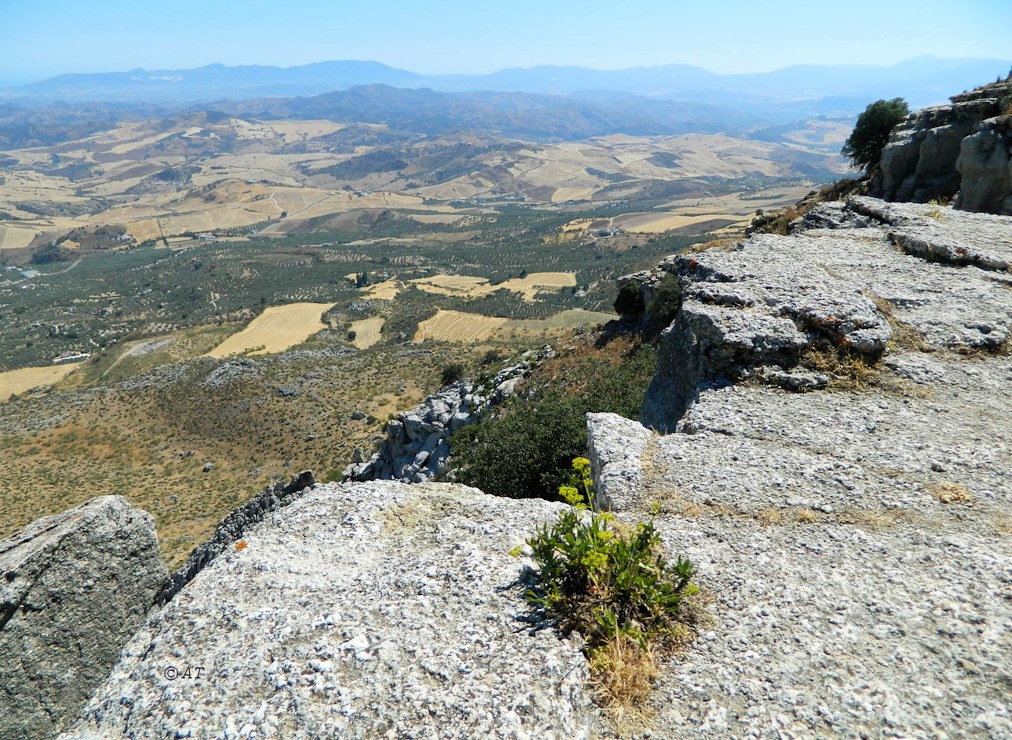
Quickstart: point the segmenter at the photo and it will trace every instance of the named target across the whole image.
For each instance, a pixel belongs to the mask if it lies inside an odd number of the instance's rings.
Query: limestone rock
[[[153,519],[120,496],[102,496],[60,514],[42,518],[11,538],[0,541],[0,737],[51,737],[73,722],[76,714],[115,665],[121,648],[141,625],[167,575],[160,556]]]
[[[714,594],[717,622],[687,649],[683,661],[663,671],[651,700],[653,736],[682,738],[709,732],[728,737],[1011,736],[1012,719],[1007,702],[1012,604],[1005,595],[1012,580],[1012,546],[1006,532],[1012,508],[1012,358],[1006,350],[1012,313],[1012,218],[853,197],[845,204],[819,206],[789,237],[753,237],[735,251],[669,259],[657,269],[678,276],[683,299],[679,313],[664,334],[644,414],[656,413],[670,434],[657,435],[636,422],[609,414],[588,414],[587,427],[598,508],[610,508],[621,522],[652,517],[670,555],[687,555],[699,569],[699,581]],[[808,341],[814,328],[846,338],[848,324],[829,321],[823,307],[856,299],[846,286],[856,286],[897,331],[884,344],[877,383],[862,391],[827,388],[803,360],[792,366],[791,337]],[[863,303],[854,301],[840,317],[864,317]],[[805,301],[817,320],[793,307]],[[678,386],[678,404],[663,394]],[[778,327],[775,315],[791,319]]]
[[[388,481],[320,486],[244,534],[244,549],[233,548],[206,568],[135,635],[112,674],[85,709],[80,723],[63,737],[383,737],[600,737],[604,728],[588,694],[586,661],[575,640],[561,640],[551,628],[533,631],[522,595],[525,562],[507,554],[562,508],[556,503],[499,499],[467,487],[450,484],[406,485]]]
[[[804,350],[824,343],[831,347],[847,346],[856,353],[874,359],[881,355],[892,333],[889,323],[856,284],[820,267],[815,261],[787,253],[782,247],[798,238],[762,235],[751,237],[730,253],[711,252],[670,257],[659,268],[677,277],[682,303],[671,326],[660,335],[658,371],[649,388],[642,416],[646,425],[663,430],[691,403],[702,386],[731,383],[747,376],[784,379],[775,372],[753,373],[760,366],[789,370],[799,364]]]
[[[413,409],[388,422],[384,440],[375,454],[367,462],[354,462],[345,469],[343,479],[347,481],[398,480],[407,483],[425,482],[446,470],[450,454],[448,439],[451,433],[462,427],[475,423],[491,408],[505,401],[515,393],[520,382],[536,364],[554,355],[552,348],[547,346],[524,354],[519,362],[498,371],[488,382],[481,386],[468,379],[455,382],[429,396]]]
[[[955,204],[960,209],[1012,215],[1012,143],[1012,116],[1008,115],[984,120],[977,125],[973,133],[962,140],[960,152],[956,165],[963,183]]]
[[[893,130],[881,156],[878,176],[873,182],[873,192],[886,200],[923,202],[956,197],[956,207],[964,210],[1012,215],[1012,177],[1009,170],[1009,149],[1012,139],[1009,134],[1007,102],[1012,94],[1012,76],[1006,79],[951,98],[951,104],[929,108],[913,113]]]

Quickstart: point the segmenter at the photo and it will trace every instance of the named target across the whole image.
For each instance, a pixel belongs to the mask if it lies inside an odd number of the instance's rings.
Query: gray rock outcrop
[[[388,480],[367,483],[322,485],[247,531],[244,540],[209,565],[133,637],[110,678],[94,696],[66,738],[127,737],[587,737],[600,735],[604,727],[586,689],[586,663],[577,640],[560,640],[552,629],[534,630],[522,597],[525,561],[509,557],[539,523],[554,518],[561,507],[548,502],[503,500],[457,484],[406,485]]]
[[[873,192],[886,200],[922,202],[956,197],[956,206],[964,210],[1012,215],[1012,190],[1009,179],[1009,149],[1012,139],[1009,135],[1009,109],[1012,98],[1012,77],[951,98],[951,104],[929,108],[913,113],[894,129],[881,155],[878,178],[873,182]]]
[[[490,408],[503,402],[513,395],[518,384],[537,364],[554,355],[552,348],[545,345],[542,349],[524,353],[519,363],[502,369],[482,384],[466,379],[448,385],[423,400],[418,406],[388,422],[385,438],[369,461],[348,465],[343,474],[344,481],[399,480],[406,483],[426,482],[445,470],[450,456],[449,437],[456,430],[477,422]]]
[[[962,186],[955,202],[956,207],[966,210],[1012,215],[1012,129],[1012,114],[980,121],[975,127],[973,133],[962,140],[959,157],[956,166],[962,178]]]
[[[14,536],[0,542],[0,737],[50,738],[71,724],[94,690],[105,679],[116,662],[122,647],[142,623],[167,575],[161,559],[152,517],[117,496],[102,496],[60,514],[40,519]]]
[[[612,414],[589,414],[590,455],[599,505],[626,521],[653,515],[668,551],[688,554],[714,596],[717,622],[657,684],[652,732],[661,737],[690,737],[704,730],[720,736],[1009,737],[1012,733],[1008,691],[1012,681],[1012,543],[1008,535],[1012,512],[1012,357],[1007,350],[1012,308],[1012,218],[857,198],[797,225],[793,237],[752,237],[733,252],[693,256],[698,266],[670,261],[661,268],[677,273],[690,319],[676,317],[660,350],[658,378],[678,377],[669,365],[721,370],[719,378],[702,373],[680,390],[683,405],[665,404],[667,436]],[[835,386],[798,393],[729,364],[736,358],[747,367],[784,358],[782,351],[811,332],[790,310],[775,322],[790,264],[796,265],[793,289],[821,316],[829,296],[851,304],[839,317],[866,316],[866,307],[846,286],[858,286],[892,327],[871,386],[846,389]],[[706,323],[715,306],[741,314]],[[849,228],[857,215],[875,226]],[[842,323],[830,329],[843,339],[849,327]],[[781,370],[796,375],[803,362]]]

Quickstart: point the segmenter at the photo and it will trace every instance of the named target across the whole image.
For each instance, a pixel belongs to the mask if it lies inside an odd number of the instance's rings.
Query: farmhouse
[[[20,275],[24,278],[29,279],[33,279],[41,276],[41,274],[38,270],[30,269],[20,271]]]

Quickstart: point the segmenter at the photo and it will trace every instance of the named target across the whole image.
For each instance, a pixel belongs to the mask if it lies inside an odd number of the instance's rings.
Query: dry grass
[[[350,328],[356,335],[353,343],[356,348],[365,349],[372,346],[380,341],[382,337],[381,331],[386,319],[382,317],[372,317],[351,322]]]
[[[925,486],[926,490],[930,493],[940,502],[944,504],[949,504],[972,505],[975,500],[971,493],[964,487],[958,484],[947,481],[942,482]]]
[[[322,314],[331,308],[335,304],[309,303],[297,303],[280,306],[269,307],[245,328],[227,339],[206,356],[222,358],[237,354],[262,354],[280,352],[304,341],[313,334],[326,328],[321,319]]]
[[[648,725],[652,714],[646,702],[660,673],[655,651],[624,634],[619,634],[590,654],[590,669],[593,676],[592,690],[598,703],[605,708],[615,725],[627,731]]]
[[[13,395],[22,393],[38,386],[50,385],[62,379],[79,366],[77,364],[66,364],[25,368],[0,373],[0,402],[6,401]]]
[[[817,372],[830,376],[829,388],[837,390],[862,391],[874,382],[878,374],[878,369],[862,357],[846,350],[826,347],[813,347],[802,356],[800,364]]]

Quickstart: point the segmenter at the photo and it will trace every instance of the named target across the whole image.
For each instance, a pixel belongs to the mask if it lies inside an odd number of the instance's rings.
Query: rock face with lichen
[[[1012,172],[1010,162],[1012,139],[1009,132],[1012,110],[1012,76],[1004,80],[952,97],[950,104],[928,108],[914,113],[894,129],[882,153],[879,165],[880,174],[873,183],[873,192],[889,201],[926,202],[933,199],[954,199],[958,209],[1012,215]]]
[[[118,660],[120,650],[142,623],[167,575],[161,559],[153,519],[118,496],[103,496],[63,513],[38,520],[20,533],[0,542],[0,737],[50,737],[69,725]]]

